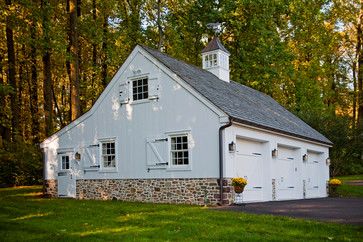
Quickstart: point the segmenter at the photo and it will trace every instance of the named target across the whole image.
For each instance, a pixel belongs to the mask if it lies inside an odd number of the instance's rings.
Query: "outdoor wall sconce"
[[[330,161],[330,157],[329,156],[326,160],[326,165],[330,165],[331,159]]]
[[[236,148],[236,145],[233,140],[232,142],[228,144],[229,152],[235,152]]]
[[[79,161],[81,158],[81,154],[77,152],[75,154],[75,160]]]
[[[278,150],[276,148],[272,150],[272,157],[277,157],[278,155]]]
[[[302,158],[303,158],[303,161],[307,161],[308,159],[308,155],[306,154],[304,154]]]

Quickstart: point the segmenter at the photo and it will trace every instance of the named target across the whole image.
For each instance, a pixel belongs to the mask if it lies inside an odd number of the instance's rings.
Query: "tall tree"
[[[358,102],[358,124],[360,129],[363,130],[363,45],[362,47],[363,37],[362,25],[363,23],[363,0],[361,0],[360,3],[360,9],[358,22],[357,29],[357,47],[358,61],[357,59],[358,65],[358,75],[357,82]]]
[[[108,54],[107,56],[108,50],[107,51],[108,45],[108,17],[107,15],[103,17],[102,34],[103,32],[102,39],[102,47],[103,59],[101,67],[101,75],[102,83],[104,88],[107,86],[108,82],[107,66],[108,60]]]
[[[10,86],[12,87],[13,91],[10,95],[11,104],[12,118],[12,132],[13,140],[15,140],[15,136],[19,134],[20,136],[19,129],[19,119],[20,109],[18,103],[17,93],[16,70],[16,64],[14,44],[13,24],[12,17],[13,16],[10,12],[11,4],[12,6],[11,0],[6,0],[7,9],[9,14],[6,18],[6,35],[7,43],[8,65],[8,78]]]
[[[71,104],[70,110],[71,116],[71,120],[75,120],[77,118],[81,115],[80,96],[79,85],[80,77],[79,73],[78,40],[77,16],[78,7],[77,0],[67,0],[67,5],[69,16],[69,29],[68,33],[69,43],[69,51],[70,57],[69,68],[70,90],[70,96]]]
[[[50,4],[48,0],[41,0],[41,7],[43,15],[42,18],[43,42],[44,40],[44,50],[42,59],[43,63],[43,89],[44,105],[45,127],[45,135],[50,136],[53,131],[53,112],[52,89],[51,65],[50,35]]]
[[[4,57],[2,53],[0,53],[0,149],[2,146],[3,141],[10,141],[11,139],[10,134],[10,130],[7,124],[8,122],[8,118],[6,114],[6,101],[9,91],[6,84],[5,83],[3,71],[3,63]]]
[[[39,143],[40,139],[39,135],[40,133],[40,126],[38,108],[38,84],[37,57],[37,53],[36,42],[37,38],[36,33],[37,33],[35,16],[33,17],[31,25],[31,48],[30,52],[31,66],[31,84],[29,85],[30,101],[30,110],[32,118],[32,134],[33,142],[35,143]]]

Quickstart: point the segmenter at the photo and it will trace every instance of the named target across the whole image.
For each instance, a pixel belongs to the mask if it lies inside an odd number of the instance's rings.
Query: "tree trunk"
[[[363,129],[363,53],[362,42],[363,36],[362,31],[363,11],[363,0],[361,0],[361,3],[359,17],[357,29],[357,42],[358,62],[358,75],[357,82],[358,102],[358,126],[362,131]]]
[[[15,54],[13,34],[13,29],[12,29],[10,16],[6,16],[6,39],[7,43],[8,65],[8,75],[9,85],[12,87],[13,91],[10,95],[11,108],[12,114],[11,122],[12,126],[12,136],[14,142],[14,140],[16,135],[18,134],[19,130],[19,107],[16,93],[17,93],[16,73],[15,68]],[[6,0],[6,4],[8,8],[9,9],[11,5],[11,0]],[[10,14],[10,10],[8,10],[9,12]]]
[[[24,75],[24,69],[26,69],[26,62],[24,58],[18,58],[19,62],[19,72],[18,70],[19,76],[17,86],[18,86],[17,93],[17,97],[18,101],[17,102],[20,108],[19,109],[19,133],[22,138],[25,139],[26,135],[26,128],[27,124],[25,120],[26,119],[25,114],[25,109],[26,107],[25,102],[23,97],[24,81],[24,80],[28,77]],[[25,46],[23,43],[21,49],[17,54],[17,56],[21,56],[21,54],[26,55]]]
[[[71,112],[71,122],[77,118],[81,115],[80,105],[79,90],[79,70],[78,47],[78,41],[77,18],[77,0],[67,0],[68,11],[69,15],[69,30],[68,34],[69,40],[69,50],[71,59],[69,64],[70,72],[70,83],[71,91],[70,89],[71,100],[71,104],[70,108]]]
[[[353,103],[352,107],[353,115],[352,120],[353,118],[353,128],[357,127],[356,126],[357,116],[357,84],[356,69],[357,65],[356,61],[353,61],[352,66],[353,85]]]
[[[157,24],[159,37],[158,46],[158,50],[161,51],[163,42],[163,35],[161,23],[161,0],[158,0],[157,3]]]
[[[44,39],[45,46],[44,53],[42,58],[43,64],[43,77],[44,75],[43,84],[44,107],[45,123],[45,130],[46,136],[50,136],[53,131],[53,114],[52,109],[53,105],[52,100],[52,92],[51,88],[52,84],[51,73],[51,56],[49,44],[50,44],[49,33],[50,24],[49,21],[49,2],[46,0],[41,0],[41,6],[43,14],[42,24]]]
[[[9,141],[11,140],[10,131],[6,124],[8,120],[8,118],[5,112],[6,103],[6,99],[7,95],[5,93],[1,92],[0,93],[0,148],[2,147],[3,141]],[[0,52],[0,86],[5,86],[4,78],[3,73],[3,65],[2,65],[4,57],[3,54],[3,52]]]
[[[104,88],[106,87],[108,83],[107,72],[107,43],[108,37],[107,39],[108,33],[108,16],[106,16],[104,17],[103,28],[103,33],[102,50],[104,57],[102,63],[101,75],[102,77],[102,83]]]
[[[95,39],[97,38],[94,38],[92,46],[92,67],[91,86],[91,90],[95,90],[95,87],[94,87],[96,79],[97,60],[97,45]],[[97,9],[96,0],[93,0],[92,3],[92,11],[93,21],[96,26],[97,16]],[[93,105],[96,99],[94,96],[96,95],[92,95],[92,102],[91,104]]]
[[[57,100],[56,98],[54,88],[52,84],[52,92],[53,100],[55,105],[56,113],[60,122],[61,126],[62,127],[66,126],[65,125],[63,121],[63,116],[61,111],[58,105]]]
[[[358,105],[358,113],[357,117],[358,121],[358,126],[360,133],[358,136],[360,138],[363,133],[363,51],[362,44],[363,36],[362,32],[363,12],[363,0],[361,0],[360,3],[360,10],[357,28],[357,45],[358,61],[357,59],[358,65],[358,74],[357,83],[358,101],[357,99]],[[362,161],[363,159],[363,152],[361,149],[361,154],[360,154]]]
[[[31,40],[32,38],[31,46],[31,51],[30,55],[31,63],[31,83],[29,89],[30,93],[30,110],[32,117],[32,130],[31,128],[32,135],[32,139],[35,144],[39,143],[40,139],[39,135],[40,131],[40,127],[38,111],[38,86],[37,65],[37,53],[35,43],[36,39],[36,29],[35,20],[33,20],[31,27]]]

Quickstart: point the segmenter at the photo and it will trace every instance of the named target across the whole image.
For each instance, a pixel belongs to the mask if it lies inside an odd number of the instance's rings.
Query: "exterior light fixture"
[[[326,158],[326,165],[330,165],[331,161],[330,157]]]
[[[277,157],[278,155],[278,150],[276,148],[272,150],[272,157]]]
[[[229,152],[235,152],[236,148],[236,145],[233,140],[232,142],[228,144]]]
[[[303,156],[302,155],[303,161],[307,161],[308,160],[308,156],[309,155],[305,154]]]
[[[79,161],[81,158],[81,154],[77,152],[75,154],[75,160]]]

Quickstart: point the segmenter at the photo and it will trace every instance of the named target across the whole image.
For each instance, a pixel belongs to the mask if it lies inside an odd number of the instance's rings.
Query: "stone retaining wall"
[[[51,180],[44,180],[43,185],[43,192],[45,196],[54,197],[58,196],[57,195],[57,180],[53,179]]]
[[[105,179],[77,180],[76,185],[76,197],[79,199],[100,199],[104,200],[111,199],[116,199],[126,201],[134,201],[158,203],[176,203],[180,204],[215,205],[220,202],[219,183],[219,179],[211,178],[202,178],[198,179]],[[230,186],[230,180],[226,180],[223,182],[224,188],[223,203],[228,204],[233,203],[233,190]]]

